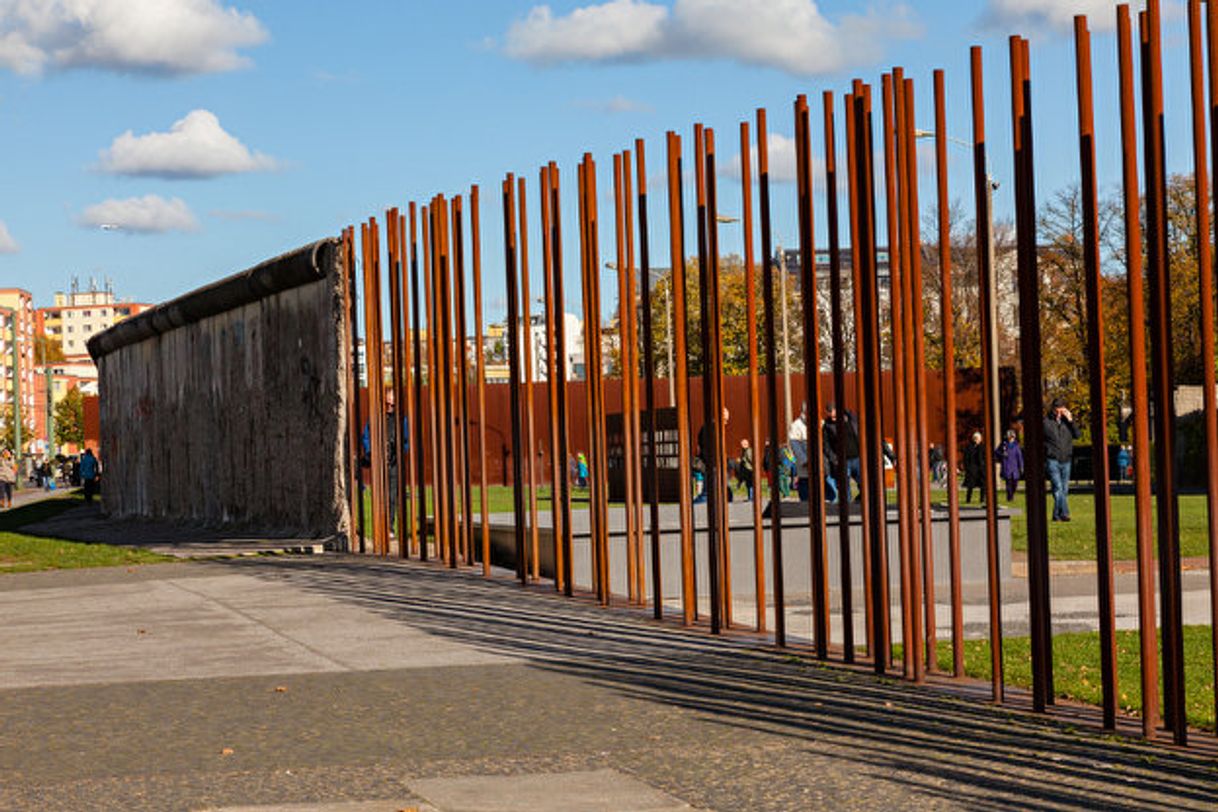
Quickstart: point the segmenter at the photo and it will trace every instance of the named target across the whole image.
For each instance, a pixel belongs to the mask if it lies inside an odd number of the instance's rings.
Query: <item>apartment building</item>
[[[31,294],[27,291],[17,288],[0,288],[0,417],[7,413],[14,401],[14,386],[19,391],[23,425],[27,431],[32,427],[32,415],[35,404],[35,363],[34,342],[36,317]],[[16,342],[16,352],[14,353],[14,338]]]
[[[38,309],[38,326],[46,336],[59,340],[64,354],[69,360],[88,359],[87,341],[95,334],[104,331],[116,323],[148,309],[152,305],[118,300],[109,284],[100,288],[93,281],[87,290],[80,289],[78,281],[74,280],[68,293],[58,292],[54,295],[54,306]]]

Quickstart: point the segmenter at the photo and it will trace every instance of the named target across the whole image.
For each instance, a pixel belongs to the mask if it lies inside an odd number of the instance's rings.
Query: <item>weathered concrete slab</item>
[[[692,807],[636,779],[611,769],[551,774],[443,778],[412,782],[412,789],[443,812],[682,812]]]
[[[127,583],[0,592],[0,652],[0,689],[45,686],[301,673],[481,665],[513,662],[510,658],[403,626],[367,610],[338,603],[321,595],[237,574],[172,579]]]
[[[342,284],[337,241],[322,240],[160,305],[91,338],[88,346],[99,368],[103,474],[107,510],[117,516],[196,521],[254,529],[283,528],[298,536],[322,538],[346,532],[346,485],[344,464],[346,380],[342,372],[347,340],[342,331]]]

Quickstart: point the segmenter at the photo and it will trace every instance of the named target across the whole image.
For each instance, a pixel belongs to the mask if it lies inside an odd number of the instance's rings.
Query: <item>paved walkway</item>
[[[4,576],[0,589],[0,809],[217,809],[511,811],[903,809],[1213,809],[1218,803],[1218,750],[1183,750],[1094,735],[1024,713],[752,648],[749,643],[654,624],[638,615],[418,564],[324,555]]]

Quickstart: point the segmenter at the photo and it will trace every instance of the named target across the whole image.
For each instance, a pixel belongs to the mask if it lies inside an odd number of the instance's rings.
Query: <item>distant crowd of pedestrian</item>
[[[28,488],[50,491],[65,487],[81,487],[86,502],[91,503],[100,490],[101,474],[101,464],[91,448],[86,448],[82,455],[58,455],[52,458],[28,456],[19,461],[9,449],[0,450],[0,509],[12,509],[14,492],[23,485]]]

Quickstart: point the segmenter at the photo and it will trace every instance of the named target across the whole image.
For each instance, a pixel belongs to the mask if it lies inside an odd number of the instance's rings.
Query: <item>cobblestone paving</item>
[[[605,610],[537,591],[416,564],[327,556],[241,560],[150,568],[130,577],[167,579],[235,574],[326,598],[340,611],[369,612],[415,631],[512,659],[498,664],[199,679],[113,682],[100,672],[95,684],[0,690],[0,809],[195,809],[256,804],[418,799],[411,784],[428,778],[615,769],[698,808],[721,810],[892,809],[1213,809],[1218,807],[1218,762],[1214,747],[1183,751],[1094,734],[1028,714],[791,657],[648,622],[633,612]],[[111,582],[122,577],[111,571],[79,571],[54,578],[55,588]],[[48,579],[8,575],[5,590],[45,586]]]

